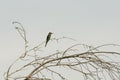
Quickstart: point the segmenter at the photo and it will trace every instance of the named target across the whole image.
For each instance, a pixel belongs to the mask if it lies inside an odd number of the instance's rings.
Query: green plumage
[[[49,32],[46,39],[45,48],[47,45],[47,44],[51,38],[51,34],[54,34],[51,32]]]

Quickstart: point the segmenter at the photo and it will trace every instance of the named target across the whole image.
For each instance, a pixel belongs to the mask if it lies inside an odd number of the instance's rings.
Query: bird
[[[45,48],[47,45],[47,44],[51,38],[51,35],[54,33],[50,32],[49,32],[46,38]]]

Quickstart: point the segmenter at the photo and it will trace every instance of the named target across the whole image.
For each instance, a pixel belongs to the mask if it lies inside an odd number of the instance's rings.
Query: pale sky
[[[12,21],[17,21],[22,23],[26,30],[29,38],[31,42],[39,42],[45,40],[47,33],[50,31],[54,33],[54,37],[59,37],[64,36],[73,38],[77,40],[78,42],[93,45],[98,45],[106,43],[111,43],[120,44],[120,35],[119,37],[120,31],[120,0],[0,0],[0,22],[1,20],[0,27],[0,34],[1,38],[0,43],[0,64],[1,62],[0,69],[0,80],[4,80],[3,78],[3,74],[7,69],[10,64],[19,56],[23,46],[23,41],[17,33],[18,32],[14,29],[14,25],[12,25]]]

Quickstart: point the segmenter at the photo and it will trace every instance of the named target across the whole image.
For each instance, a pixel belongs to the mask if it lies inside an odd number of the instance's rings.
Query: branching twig
[[[115,46],[120,47],[120,45],[116,44],[106,44],[95,47],[84,44],[77,44],[73,45],[62,51],[59,51],[57,52],[41,58],[42,57],[35,57],[38,56],[36,52],[37,50],[39,53],[39,49],[40,49],[44,48],[41,46],[46,42],[44,41],[33,47],[28,49],[28,41],[26,37],[26,32],[24,28],[21,23],[15,21],[13,24],[17,24],[16,28],[18,32],[24,41],[25,44],[24,45],[25,48],[24,53],[22,57],[20,56],[14,63],[10,65],[6,73],[5,74],[5,80],[10,80],[11,78],[15,80],[23,79],[27,80],[31,79],[36,78],[36,79],[42,77],[41,79],[46,80],[45,79],[48,76],[45,76],[43,71],[48,71],[54,74],[58,75],[58,76],[61,80],[65,80],[66,79],[63,75],[64,73],[62,74],[53,69],[56,67],[65,68],[66,68],[79,72],[84,79],[85,80],[107,80],[106,75],[108,77],[110,78],[108,80],[119,80],[120,78],[120,61],[116,62],[112,57],[116,56],[117,54],[117,57],[120,57],[120,53],[115,51],[100,50],[100,48],[112,46],[117,47]],[[51,41],[65,39],[65,38],[73,40],[74,39],[66,37],[62,37],[60,38],[55,38],[51,39]],[[13,68],[15,67],[17,62],[26,63],[21,66],[20,67],[18,64],[19,68]],[[82,52],[80,46],[84,47],[86,51]],[[25,74],[27,75],[22,75],[25,71],[25,70],[29,70],[29,72]],[[27,57],[30,60],[28,61],[21,60]],[[29,53],[33,53],[32,55],[33,57],[28,56]],[[16,77],[17,74],[19,77]],[[20,77],[19,74],[21,74],[21,75]],[[87,47],[87,51],[86,49]],[[42,78],[44,77],[44,79]]]

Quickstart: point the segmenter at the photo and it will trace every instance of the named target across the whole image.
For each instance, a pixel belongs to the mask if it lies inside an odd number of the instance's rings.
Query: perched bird
[[[52,34],[54,33],[50,32],[49,32],[46,39],[45,47],[46,47],[48,42],[49,42],[50,39]]]

